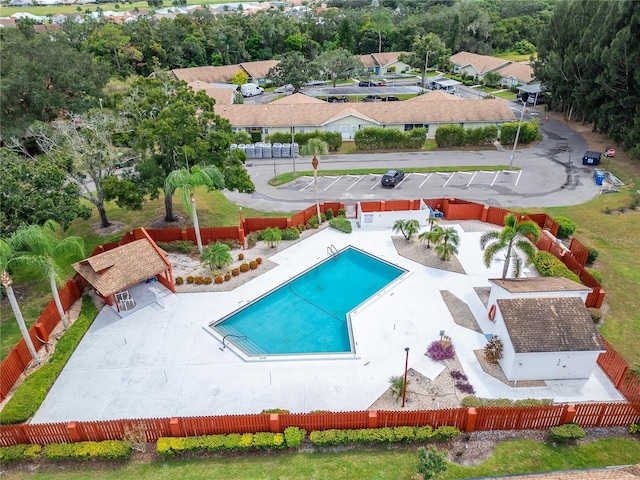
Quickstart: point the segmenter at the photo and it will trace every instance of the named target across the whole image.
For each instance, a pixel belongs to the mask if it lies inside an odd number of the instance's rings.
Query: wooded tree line
[[[631,1],[587,1],[572,0],[559,2],[554,13],[540,38],[538,45],[538,60],[535,65],[535,74],[550,91],[552,106],[561,109],[567,118],[582,119],[593,123],[594,129],[605,133],[614,141],[619,143],[635,157],[640,157],[640,3]]]

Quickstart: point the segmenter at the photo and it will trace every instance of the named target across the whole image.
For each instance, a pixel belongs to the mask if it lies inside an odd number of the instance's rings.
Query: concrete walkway
[[[270,257],[278,266],[231,292],[213,293],[172,294],[165,291],[158,300],[145,283],[131,290],[137,308],[120,316],[110,307],[103,308],[71,358],[31,423],[258,413],[265,409],[282,408],[296,413],[315,410],[352,411],[366,409],[388,389],[390,376],[403,374],[406,347],[410,347],[409,366],[434,378],[443,368],[423,355],[429,344],[439,338],[439,331],[444,330],[453,340],[460,362],[479,396],[490,398],[551,398],[559,402],[616,401],[623,399],[599,369],[588,380],[549,382],[545,387],[511,388],[481,370],[472,350],[482,348],[486,342],[484,335],[455,324],[439,292],[448,290],[467,303],[482,329],[490,328],[485,307],[472,288],[489,286],[487,279],[499,276],[502,265],[497,264],[488,269],[482,266],[478,232],[465,232],[458,226],[461,242],[459,259],[468,275],[429,268],[398,255],[392,243],[390,230],[360,231],[347,235],[328,228]],[[341,248],[352,245],[407,269],[407,274],[351,313],[356,355],[328,357],[316,360],[246,362],[236,355],[232,346],[222,350],[220,340],[207,333],[206,326],[325,258],[329,244]]]

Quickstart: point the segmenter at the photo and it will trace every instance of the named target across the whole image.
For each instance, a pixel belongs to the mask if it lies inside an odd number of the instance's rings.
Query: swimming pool
[[[353,247],[349,246],[240,309],[221,319],[211,323],[210,328],[219,335],[228,339],[246,355],[252,357],[286,355],[342,353],[354,353],[350,322],[348,313],[407,271]]]

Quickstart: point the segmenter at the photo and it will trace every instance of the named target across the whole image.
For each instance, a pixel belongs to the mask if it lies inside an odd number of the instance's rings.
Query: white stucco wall
[[[590,290],[580,291],[560,291],[538,292],[512,293],[501,287],[490,282],[491,288],[488,304],[488,308],[492,305],[497,305],[497,299],[504,299],[527,298],[556,298],[579,297],[584,303]]]
[[[373,212],[363,213],[358,203],[358,219],[359,227],[363,229],[376,229],[387,228],[391,229],[394,223],[398,220],[407,220],[414,219],[419,221],[421,230],[428,226],[428,219],[430,215],[429,207],[423,204],[421,210],[381,212]]]
[[[526,353],[517,354],[507,362],[506,358],[500,363],[508,380],[512,381],[529,380],[553,380],[582,379],[589,378],[597,364],[597,358],[600,352],[593,352],[561,352],[539,353]]]

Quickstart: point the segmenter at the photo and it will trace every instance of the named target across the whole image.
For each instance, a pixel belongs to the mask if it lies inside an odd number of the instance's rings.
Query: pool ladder
[[[333,244],[327,247],[327,254],[333,256],[338,254],[338,250]]]

